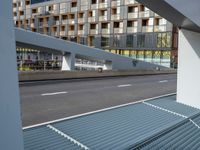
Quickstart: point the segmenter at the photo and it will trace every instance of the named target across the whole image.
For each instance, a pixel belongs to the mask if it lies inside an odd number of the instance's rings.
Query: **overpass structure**
[[[200,4],[199,0],[183,0],[179,1],[175,0],[136,0],[139,2],[144,4],[173,23],[179,26],[180,29],[179,34],[179,58],[178,81],[177,101],[191,106],[200,108],[200,104],[199,99],[200,95],[199,88],[200,78],[199,80],[200,72],[199,64],[200,65],[200,25]],[[12,6],[11,0],[5,0],[0,6],[0,20],[4,21],[0,29],[0,43],[1,47],[0,56],[1,69],[0,88],[0,93],[1,97],[0,106],[1,111],[0,116],[1,121],[0,130],[1,135],[0,139],[1,143],[1,147],[5,150],[17,149],[18,150],[23,150],[23,144],[21,127],[19,94],[16,65],[15,40],[12,18]],[[114,70],[118,65],[119,69],[124,68],[132,67],[132,60],[123,57],[115,56],[99,51],[100,50],[89,51],[87,47],[82,46],[70,43],[70,47],[63,41],[49,37],[21,30],[16,29],[16,34],[17,44],[28,44],[25,46],[36,46],[44,49],[49,48],[47,49],[58,50],[64,52],[64,64],[63,69],[69,70],[73,68],[73,61],[74,55],[80,55],[88,51],[87,57],[106,60],[107,68],[112,67]],[[70,50],[72,49],[78,53],[74,53]]]
[[[62,64],[62,70],[74,70],[75,66],[75,58],[83,59],[102,62],[103,65],[104,63],[103,69],[106,70],[112,70],[112,69],[116,70],[137,69],[155,69],[157,65],[146,62],[135,60],[134,59],[119,55],[110,53],[100,49],[90,47],[72,42],[45,35],[38,33],[32,32],[27,30],[16,28],[15,29],[15,33],[16,45],[19,47],[23,47],[32,49],[36,49],[42,51],[57,53],[61,55],[63,55]]]

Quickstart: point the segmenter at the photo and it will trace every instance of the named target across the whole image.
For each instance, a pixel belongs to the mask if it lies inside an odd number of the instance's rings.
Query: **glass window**
[[[127,47],[133,47],[133,39],[134,39],[133,35],[127,35],[127,38],[126,43]]]
[[[141,48],[144,47],[145,47],[145,35],[143,34],[138,34],[137,37],[137,47]]]

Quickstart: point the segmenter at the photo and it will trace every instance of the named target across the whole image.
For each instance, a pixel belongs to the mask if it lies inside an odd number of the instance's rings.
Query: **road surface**
[[[170,74],[168,75],[159,75],[137,76],[125,77],[105,78],[88,80],[56,81],[26,84],[20,85],[21,104],[22,114],[22,118],[23,126],[27,126],[45,122],[70,116],[88,112],[122,104],[137,101],[143,99],[161,95],[176,92],[176,88],[177,76],[174,74]]]

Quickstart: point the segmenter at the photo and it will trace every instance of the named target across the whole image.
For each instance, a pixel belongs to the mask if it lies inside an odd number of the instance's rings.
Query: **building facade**
[[[13,0],[13,8],[14,22],[17,27],[19,27],[36,32],[53,36],[63,39],[98,48],[105,50],[109,52],[122,55],[136,59],[154,63],[170,67],[174,67],[175,60],[177,56],[177,29],[169,22],[141,4],[134,0]]]

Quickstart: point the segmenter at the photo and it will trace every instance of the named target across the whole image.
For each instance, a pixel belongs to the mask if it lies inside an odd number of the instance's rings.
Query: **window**
[[[134,39],[133,35],[127,35],[127,38],[126,43],[127,47],[133,47],[133,39]]]
[[[109,37],[103,36],[101,38],[101,46],[104,47],[109,46]]]
[[[161,48],[170,48],[172,44],[172,34],[170,33],[158,33],[157,36],[157,47],[159,48],[163,47]]]
[[[114,28],[119,28],[120,27],[120,23],[118,22],[114,22]]]
[[[145,47],[145,35],[143,34],[138,34],[137,37],[137,47],[141,48]]]

